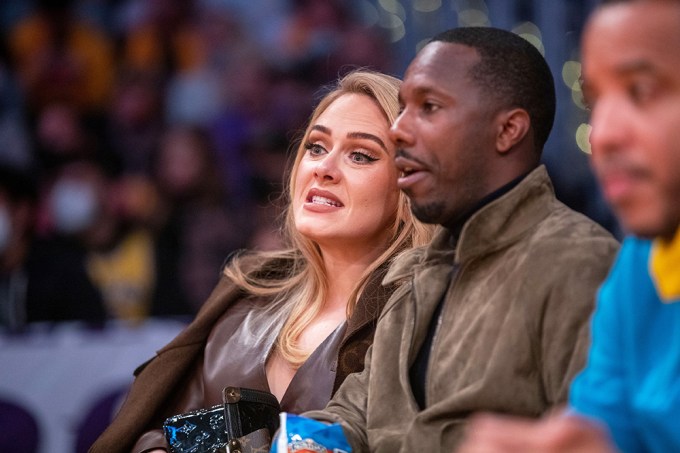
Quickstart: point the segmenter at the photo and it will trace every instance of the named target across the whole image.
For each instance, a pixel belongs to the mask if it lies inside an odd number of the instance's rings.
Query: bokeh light
[[[584,110],[586,109],[581,88],[581,62],[570,60],[565,62],[562,68],[562,78],[565,84],[571,91],[571,96],[572,100],[577,107]]]
[[[413,0],[413,9],[419,12],[428,13],[436,11],[441,8],[442,4],[441,0]]]
[[[482,0],[453,0],[453,9],[457,11],[458,17],[458,22],[459,26],[490,26],[491,22],[489,18],[489,11],[486,3]]]
[[[577,127],[575,135],[575,139],[577,145],[581,151],[587,154],[591,154],[591,148],[589,139],[591,131],[591,126],[586,123],[582,123]]]
[[[427,38],[420,40],[416,45],[416,53],[420,51],[423,47],[429,43],[430,39],[431,38]]]
[[[490,21],[487,14],[484,11],[476,9],[466,9],[458,12],[459,26],[487,26],[491,25]]]
[[[571,89],[574,87],[574,84],[580,82],[581,72],[581,63],[573,60],[569,60],[564,63],[562,70],[562,76],[563,80],[567,87]]]
[[[403,22],[406,18],[406,13],[404,8],[402,4],[397,0],[379,0],[378,3],[384,10],[393,15],[395,15]]]
[[[512,31],[528,41],[535,47],[537,48],[542,55],[545,55],[545,48],[542,39],[542,35],[540,30],[538,26],[531,22],[523,22],[514,27]]]
[[[380,25],[389,31],[390,41],[394,43],[402,39],[405,35],[405,25],[403,20],[398,16],[394,14],[389,14],[380,19]]]

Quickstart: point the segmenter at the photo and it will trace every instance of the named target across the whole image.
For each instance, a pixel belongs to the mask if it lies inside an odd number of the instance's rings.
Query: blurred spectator
[[[114,91],[112,102],[107,113],[105,136],[113,154],[120,160],[123,172],[136,174],[149,175],[151,171],[151,164],[152,156],[157,148],[165,126],[163,113],[164,95],[163,86],[160,77],[139,71],[124,71],[118,77]]]
[[[122,68],[152,73],[158,75],[169,75],[195,68],[200,60],[202,51],[198,32],[193,21],[194,2],[186,0],[131,0],[123,7],[135,13],[126,15],[127,22],[123,26],[122,60],[120,64]]]
[[[27,295],[27,318],[29,322],[44,321],[82,320],[94,323],[102,323],[107,317],[107,312],[100,292],[93,282],[87,270],[88,240],[95,242],[107,234],[111,227],[107,222],[109,213],[102,209],[103,193],[108,180],[93,162],[81,159],[60,166],[53,176],[53,180],[45,181],[38,214],[42,220],[40,233],[36,240],[30,260],[30,274]]]
[[[253,204],[254,198],[252,183],[253,173],[247,158],[247,147],[257,137],[263,137],[271,132],[276,126],[271,115],[273,111],[270,96],[272,83],[271,72],[258,54],[243,55],[238,68],[229,79],[230,88],[234,94],[232,102],[226,104],[214,123],[211,132],[217,156],[221,177],[237,207],[247,207]]]
[[[194,124],[200,126],[209,126],[224,106],[233,103],[237,88],[233,79],[243,72],[242,62],[259,54],[259,50],[244,34],[240,23],[226,6],[203,5],[196,7],[193,26],[199,46],[195,53],[196,61],[193,67],[179,71],[170,79],[167,90],[167,118],[170,123]]]
[[[190,314],[190,310],[173,284],[174,276],[166,277],[164,264],[158,256],[153,234],[135,213],[142,207],[153,211],[153,192],[144,205],[139,202],[145,196],[136,191],[137,200],[130,199],[131,190],[121,188],[121,183],[105,171],[104,167],[92,160],[78,160],[61,166],[44,195],[45,199],[43,206],[48,235],[40,240],[33,256],[33,272],[28,289],[28,321],[53,321],[78,319],[100,323],[107,319],[120,319],[135,323],[153,315],[165,315]],[[160,282],[172,287],[159,289]]]
[[[10,31],[8,39],[12,56],[15,62],[21,84],[32,112],[52,102],[66,102],[86,112],[100,112],[108,101],[115,71],[112,44],[107,35],[89,23],[78,18],[73,7],[73,0],[38,0],[36,10],[27,17],[23,19]]]
[[[28,175],[11,167],[0,165],[0,326],[13,330],[19,330],[25,323],[25,315],[26,293],[28,278],[26,265],[32,241],[34,214],[36,195],[34,183]]]
[[[41,173],[41,177],[47,178],[62,165],[78,159],[99,157],[99,153],[104,154],[99,147],[101,143],[96,140],[96,135],[87,121],[84,115],[73,106],[67,103],[51,103],[38,110],[36,114],[35,123],[33,132],[37,167]]]
[[[32,159],[27,129],[24,123],[24,113],[23,98],[19,88],[7,50],[4,42],[0,42],[0,160],[0,164],[5,164],[16,167],[27,169],[32,165]]]
[[[333,76],[331,68],[324,68],[323,65],[327,58],[331,54],[339,47],[342,36],[349,24],[350,15],[345,3],[338,0],[332,0],[321,2],[313,0],[294,0],[292,12],[283,30],[277,55],[281,64],[291,64],[298,67],[308,68],[307,77],[321,76],[324,80],[310,80],[310,83],[323,83]]]
[[[162,142],[156,162],[156,178],[165,206],[165,221],[159,235],[159,249],[164,258],[177,263],[177,274],[192,306],[196,309],[203,303],[217,282],[222,264],[231,253],[246,246],[250,231],[248,206],[233,209],[217,166],[213,146],[207,134],[201,128],[177,126],[168,130]]]
[[[394,66],[394,61],[384,30],[380,30],[375,28],[370,28],[351,22],[342,35],[342,38],[334,52],[329,57],[329,67],[341,72],[345,72],[352,67],[368,67],[375,70],[388,73],[392,71]]]
[[[351,7],[351,2],[336,0],[321,1],[309,0],[292,0],[292,12],[282,30],[274,62],[281,67],[304,76],[306,81],[312,85],[317,85],[326,83],[341,73],[347,72],[346,65],[366,67],[387,72],[391,64],[390,53],[385,36],[373,29],[366,28],[358,24]]]

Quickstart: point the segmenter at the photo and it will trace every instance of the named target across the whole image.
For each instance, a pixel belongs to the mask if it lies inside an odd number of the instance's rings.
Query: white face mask
[[[6,206],[0,206],[0,253],[4,253],[9,246],[12,233],[12,229],[11,218],[10,214]]]
[[[92,225],[98,213],[98,206],[94,188],[88,183],[66,179],[56,183],[52,190],[49,201],[55,227],[60,233],[71,234],[80,233]]]

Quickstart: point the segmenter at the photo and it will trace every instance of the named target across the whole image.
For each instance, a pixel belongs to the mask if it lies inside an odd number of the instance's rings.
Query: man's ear
[[[499,113],[497,118],[498,122],[498,132],[496,142],[497,150],[502,153],[505,153],[518,143],[526,138],[531,125],[530,117],[527,111],[519,108],[509,110]]]

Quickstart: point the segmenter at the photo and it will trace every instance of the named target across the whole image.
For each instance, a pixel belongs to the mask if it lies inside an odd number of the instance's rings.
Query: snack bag
[[[330,425],[308,418],[282,412],[280,416],[280,426],[278,434],[272,445],[270,453],[351,453],[351,448],[339,424]]]

